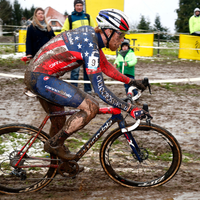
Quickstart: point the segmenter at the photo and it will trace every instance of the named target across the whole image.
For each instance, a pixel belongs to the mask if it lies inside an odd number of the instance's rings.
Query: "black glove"
[[[134,86],[138,88],[139,90],[143,91],[147,88],[146,87],[142,82],[142,80],[138,80],[132,79],[131,80],[128,84],[130,86]]]

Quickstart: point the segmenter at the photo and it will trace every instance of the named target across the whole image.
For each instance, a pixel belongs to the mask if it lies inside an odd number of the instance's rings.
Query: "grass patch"
[[[83,146],[84,142],[77,140],[79,139],[70,138],[68,139],[67,140],[67,146],[71,149],[73,150],[71,151],[78,149],[79,149]]]
[[[153,83],[150,85],[156,85],[156,86],[164,88],[170,91],[177,92],[184,92],[188,90],[200,90],[200,86],[195,84],[187,84],[189,83],[183,84],[167,83],[159,84],[161,83]],[[187,95],[191,95],[190,92],[187,92]],[[198,94],[195,95],[199,96]]]
[[[123,144],[120,140],[116,139],[118,140],[114,140],[116,141],[112,144],[115,145],[119,145],[119,144],[123,145]]]
[[[163,57],[171,57],[178,58],[179,49],[173,49],[173,48],[177,48],[179,47],[179,43],[169,42],[160,42],[159,47],[163,47],[166,48],[166,49],[159,49],[159,52],[158,49],[154,49],[153,51],[153,55],[158,55],[158,54]],[[154,42],[154,46],[157,47],[158,47],[158,43],[156,42]],[[168,48],[172,48],[171,49],[167,49]]]
[[[194,154],[190,154],[190,153],[183,152],[182,154],[185,156],[192,158],[196,157],[195,156]]]
[[[24,67],[25,70],[25,63],[19,59],[15,59],[11,57],[10,57],[6,59],[0,58],[0,66],[1,70],[6,71],[11,71],[9,70],[14,69]]]
[[[149,155],[149,159],[152,160],[157,160],[168,161],[172,161],[172,153],[171,152],[167,153],[160,154],[156,154],[152,152],[148,151]]]
[[[24,79],[12,79],[12,81],[9,80],[4,82],[0,82],[0,90],[1,88],[1,87],[6,86],[16,85],[20,84],[24,84]]]
[[[9,163],[3,162],[1,163],[1,167],[4,171],[8,170],[11,170],[11,167]]]
[[[39,167],[32,167],[28,168],[29,172],[31,170],[38,171],[42,169]]]
[[[26,137],[26,135],[25,134],[15,133],[17,132],[8,133],[11,134],[9,135],[16,139],[18,138],[18,139],[22,138],[20,139],[25,139]]]
[[[190,160],[191,159],[185,158],[181,160],[183,161],[182,162],[188,163]]]
[[[90,133],[78,132],[78,135],[80,135],[81,139],[85,140],[89,140],[90,137],[92,137],[88,134]]]
[[[0,45],[0,54],[6,54],[15,53],[15,46],[13,45]]]
[[[200,161],[200,160],[199,156],[198,158],[197,155],[186,152],[182,152],[182,154],[184,157],[183,162],[187,162],[185,163],[192,161]]]
[[[6,146],[5,145],[1,145],[0,148],[0,155],[4,153],[6,151],[5,148]]]
[[[93,145],[92,149],[95,151],[99,151],[101,146],[102,142],[103,139],[101,138]]]

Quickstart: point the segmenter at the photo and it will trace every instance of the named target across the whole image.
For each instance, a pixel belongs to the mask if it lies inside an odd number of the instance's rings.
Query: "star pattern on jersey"
[[[77,36],[76,35],[75,40],[78,40],[80,38]]]
[[[85,55],[85,57],[88,57],[89,54],[86,50]]]
[[[89,45],[89,47],[93,47],[93,43],[90,42]]]
[[[88,42],[90,40],[88,38],[84,38],[84,42]]]
[[[81,50],[82,45],[80,43],[77,45],[79,50],[80,48]]]

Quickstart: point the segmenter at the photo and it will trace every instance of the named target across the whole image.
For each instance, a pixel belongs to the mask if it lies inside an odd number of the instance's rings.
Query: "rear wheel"
[[[31,138],[37,134],[38,129],[32,126],[27,125],[23,124],[9,124],[11,125],[0,126],[0,192],[8,194],[28,192],[33,192],[41,189],[51,182],[53,178],[56,174],[57,169],[48,167],[51,164],[58,164],[58,160],[49,160],[52,159],[56,159],[57,157],[48,153],[43,150],[44,143],[49,137],[45,132],[41,132],[24,157],[19,163],[19,166],[28,166],[32,165],[32,167],[28,167],[16,168],[15,165],[18,161],[20,157],[23,153],[18,154],[22,148]],[[46,160],[46,161],[41,158],[50,158]],[[40,165],[46,165],[47,167],[43,167]]]
[[[100,158],[101,164],[104,170],[109,176],[112,179],[116,182],[124,186],[131,187],[149,187],[158,186],[163,184],[170,180],[176,174],[179,169],[181,162],[182,156],[180,147],[177,141],[172,134],[163,128],[153,124],[150,126],[142,122],[139,127],[131,133],[138,145],[140,149],[139,155],[142,159],[141,163],[137,159],[121,130],[117,129],[113,131],[107,136],[102,144],[100,152]],[[133,125],[132,123],[127,126]]]

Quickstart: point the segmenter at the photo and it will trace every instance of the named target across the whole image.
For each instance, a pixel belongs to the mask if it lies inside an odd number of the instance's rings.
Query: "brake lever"
[[[152,94],[151,91],[151,85],[149,83],[148,86],[147,86],[149,90],[149,93]]]
[[[151,125],[151,119],[153,119],[153,118],[149,113],[148,104],[143,104],[143,110],[144,110],[148,113],[146,115],[147,119],[146,117],[146,122],[150,127]]]
[[[147,117],[146,122],[150,127],[151,125],[151,119]]]
[[[147,77],[145,77],[142,82],[142,84],[146,87],[148,87],[149,91],[150,95],[151,93],[151,84],[150,86],[149,81]]]

